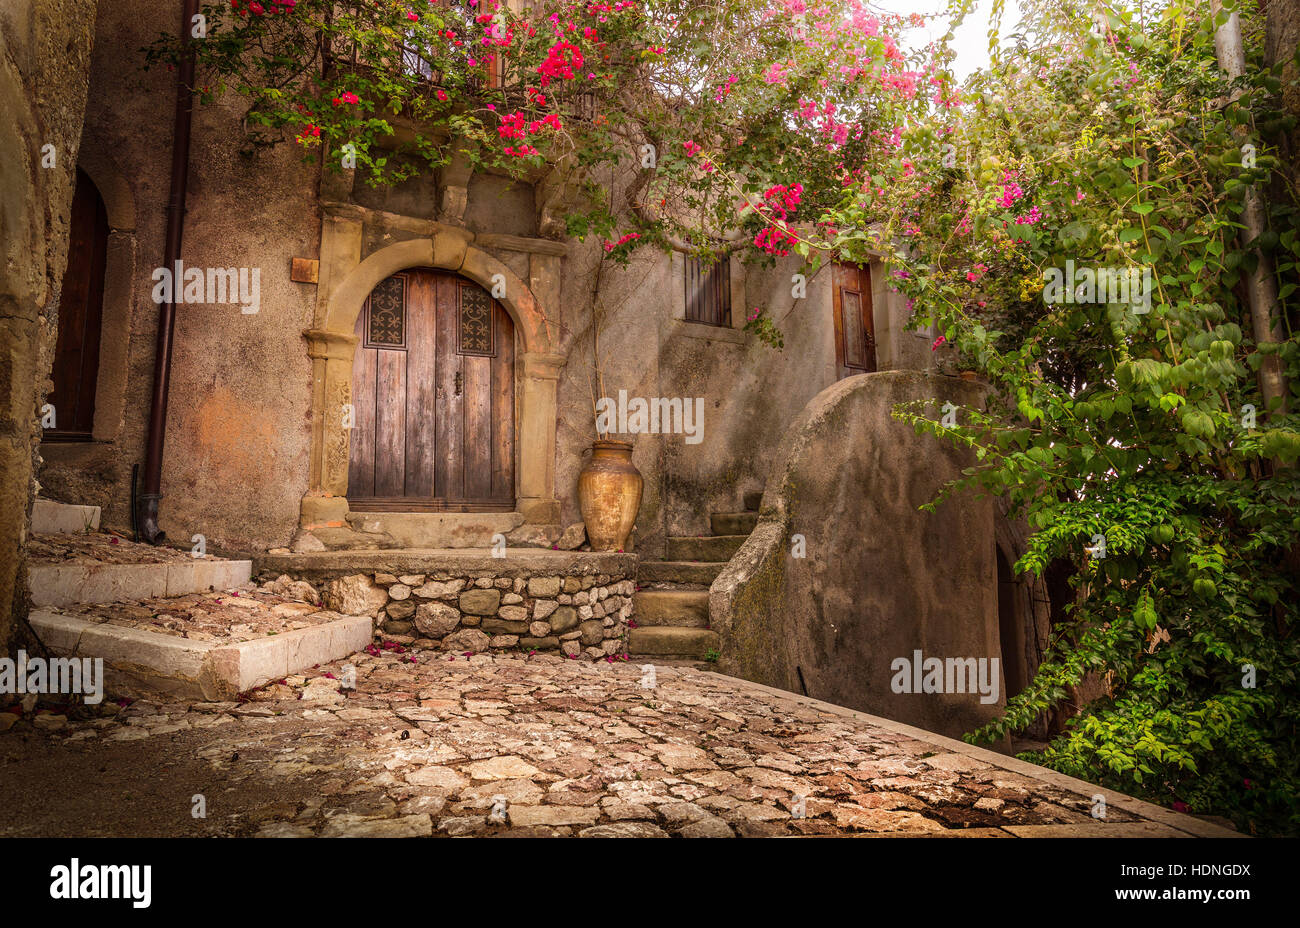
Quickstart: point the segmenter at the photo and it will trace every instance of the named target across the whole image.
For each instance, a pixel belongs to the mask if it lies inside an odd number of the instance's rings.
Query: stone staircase
[[[637,580],[639,588],[635,595],[635,627],[629,633],[629,653],[633,658],[705,659],[719,647],[719,636],[709,628],[709,586],[743,544],[756,525],[761,494],[753,493],[745,496],[745,512],[713,512],[710,517],[711,535],[694,537],[668,537],[666,545],[666,559],[662,561],[642,560],[638,566]]]

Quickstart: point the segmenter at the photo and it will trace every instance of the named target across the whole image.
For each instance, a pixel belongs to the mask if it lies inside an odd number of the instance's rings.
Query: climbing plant
[[[1228,814],[1251,830],[1295,832],[1300,825],[1299,689],[1300,507],[1297,344],[1290,330],[1300,251],[1295,193],[1277,177],[1276,135],[1294,122],[1280,111],[1281,73],[1265,65],[1247,15],[1247,76],[1231,82],[1216,62],[1213,20],[1206,4],[1172,2],[1142,15],[1140,6],[1112,5],[1100,20],[1094,4],[1029,3],[1026,25],[1002,62],[975,80],[961,120],[924,122],[905,134],[898,160],[840,211],[842,226],[884,223],[877,241],[892,251],[896,286],[912,300],[919,318],[940,326],[942,349],[960,351],[992,384],[987,410],[966,410],[951,429],[934,412],[911,407],[898,413],[917,427],[971,448],[975,462],[958,486],[1003,495],[1033,531],[1017,569],[1042,575],[1053,562],[1069,565],[1075,595],[1035,678],[976,739],[1013,733],[1083,689],[1098,694],[1035,759],[1054,768],[1195,812]],[[1277,288],[1283,340],[1254,338],[1247,291],[1261,260]],[[1253,186],[1270,200],[1271,224],[1257,239],[1244,241],[1244,195]],[[1267,404],[1256,375],[1267,358],[1277,358],[1292,388],[1281,403]]]
[[[580,188],[567,210],[570,235],[603,235],[609,258],[621,262],[634,248],[671,243],[704,252],[755,239],[767,254],[784,254],[796,237],[788,224],[835,203],[842,179],[881,138],[873,127],[899,121],[886,113],[925,107],[917,88],[935,72],[917,70],[901,52],[894,36],[901,19],[873,15],[857,0],[652,0],[542,0],[521,13],[496,0],[234,0],[203,3],[202,37],[183,43],[164,34],[147,50],[148,64],[176,66],[188,48],[197,58],[196,90],[203,101],[240,105],[244,114],[246,152],[291,143],[332,170],[354,169],[369,184],[393,184],[463,158],[472,166],[535,181],[543,177]]]

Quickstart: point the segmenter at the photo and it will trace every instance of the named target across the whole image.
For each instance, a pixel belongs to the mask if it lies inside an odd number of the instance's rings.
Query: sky
[[[955,34],[953,47],[957,55],[954,68],[959,80],[963,80],[974,71],[987,66],[989,62],[987,32],[994,0],[976,0],[975,9],[966,18]],[[941,13],[948,7],[948,0],[868,0],[871,7],[887,12],[904,15],[919,13],[927,16]],[[908,30],[904,37],[908,44],[915,47],[923,47],[929,42],[941,38],[948,28],[949,20],[942,16],[929,22],[925,28]],[[1019,9],[1016,0],[1005,0],[1005,9],[1001,23],[1001,32],[1005,34],[1013,30],[1019,19]]]

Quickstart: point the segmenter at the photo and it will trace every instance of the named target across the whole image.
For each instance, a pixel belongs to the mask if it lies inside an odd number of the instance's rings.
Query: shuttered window
[[[876,348],[874,334],[870,271],[868,267],[837,263],[833,269],[833,306],[837,364],[841,378],[864,372],[872,372],[877,369]]]
[[[710,265],[697,258],[687,257],[685,263],[685,317],[687,321],[723,327],[731,327],[731,296],[729,260],[725,257]]]

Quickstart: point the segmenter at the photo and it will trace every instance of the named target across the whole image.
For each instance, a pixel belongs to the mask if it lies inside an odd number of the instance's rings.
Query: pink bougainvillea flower
[[[934,351],[943,346],[946,342],[946,336],[941,335],[935,339],[931,346],[931,350]]]
[[[640,238],[639,233],[626,233],[615,242],[605,241],[603,245],[604,249],[607,253],[629,242]]]
[[[406,18],[410,21],[415,22],[419,22],[419,15],[412,11],[407,11]]]

